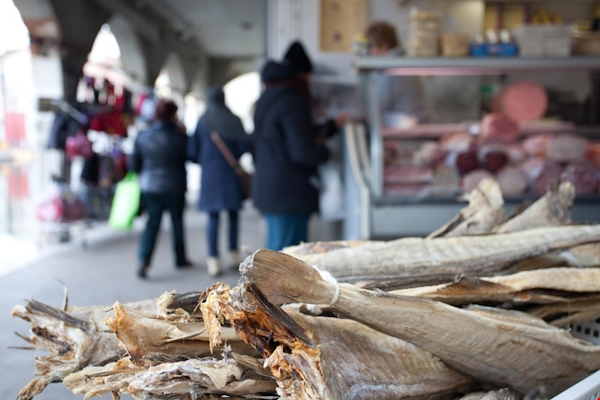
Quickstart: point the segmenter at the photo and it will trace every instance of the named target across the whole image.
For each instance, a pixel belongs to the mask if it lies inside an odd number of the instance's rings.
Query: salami
[[[494,142],[509,143],[517,141],[519,137],[520,131],[519,125],[513,120],[502,114],[493,113],[485,116],[482,121],[481,126],[481,138],[484,143]]]
[[[548,107],[548,95],[544,87],[537,83],[528,81],[513,83],[505,90],[501,97],[501,106],[504,114],[514,121],[519,122],[534,121],[539,119],[545,115]]]
[[[567,163],[584,159],[587,152],[587,141],[582,137],[574,135],[557,135],[548,139],[546,150],[546,157],[553,161],[561,163]]]
[[[509,162],[508,149],[506,146],[499,144],[492,144],[481,147],[478,153],[478,159],[483,168],[491,172],[496,172],[506,165]]]
[[[550,160],[546,160],[538,158],[534,158],[527,161],[520,166],[521,171],[527,176],[530,186],[536,194],[542,195],[547,191],[549,186],[556,184],[560,181],[563,170],[562,166],[559,164]]]
[[[474,150],[466,150],[468,151],[457,152],[453,152],[449,153],[446,159],[446,165],[450,167],[455,169],[462,174],[470,172],[478,168],[479,164],[477,156],[477,152]]]
[[[569,164],[562,175],[561,179],[563,182],[567,181],[573,183],[577,195],[582,195],[596,193],[598,189],[598,168],[592,162],[586,161],[579,161]]]
[[[499,171],[497,174],[497,179],[500,185],[502,192],[505,196],[518,196],[523,194],[527,191],[528,185],[528,180],[526,175],[519,168],[511,166],[507,166]]]

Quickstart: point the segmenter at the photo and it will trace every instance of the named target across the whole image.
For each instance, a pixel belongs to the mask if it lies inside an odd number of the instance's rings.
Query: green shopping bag
[[[108,222],[109,226],[114,229],[132,229],[133,221],[137,214],[140,206],[141,192],[138,173],[129,172],[122,181],[117,184]]]

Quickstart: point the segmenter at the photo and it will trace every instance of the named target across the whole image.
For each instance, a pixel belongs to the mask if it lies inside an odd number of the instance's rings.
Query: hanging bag
[[[138,174],[132,172],[128,172],[124,179],[117,184],[108,222],[111,229],[125,229],[129,230],[133,227],[133,222],[139,210],[141,197],[141,191]]]
[[[211,139],[214,143],[225,159],[234,171],[237,176],[239,184],[241,189],[242,199],[243,200],[249,199],[251,196],[250,192],[251,180],[251,175],[246,172],[239,164],[235,158],[221,138],[217,132],[211,132]]]

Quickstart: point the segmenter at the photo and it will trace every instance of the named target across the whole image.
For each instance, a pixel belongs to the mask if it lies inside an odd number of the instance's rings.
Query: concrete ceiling
[[[139,0],[138,6],[149,7],[157,14],[166,19],[174,30],[179,33],[183,39],[195,38],[209,57],[231,58],[262,56],[265,52],[265,41],[264,34],[266,27],[266,0]]]

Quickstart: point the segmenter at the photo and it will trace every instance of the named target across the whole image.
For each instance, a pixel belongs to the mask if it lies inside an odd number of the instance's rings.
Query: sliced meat
[[[504,91],[501,97],[501,106],[504,114],[513,120],[518,122],[522,122],[538,120],[545,115],[548,107],[548,95],[545,88],[538,83],[527,81],[513,83]]]
[[[500,170],[497,174],[497,179],[500,185],[502,192],[505,196],[518,196],[523,194],[527,191],[528,185],[528,180],[526,175],[519,168],[511,166],[507,166]]]
[[[488,178],[492,178],[493,180],[493,175],[489,172],[485,170],[475,170],[465,175],[462,181],[462,188],[464,192],[469,192],[476,188],[483,179]]]
[[[496,172],[508,164],[509,160],[508,151],[508,147],[501,144],[491,144],[483,146],[479,149],[478,154],[478,159],[483,168],[491,172]]]
[[[545,193],[551,185],[559,183],[563,169],[561,165],[553,161],[535,158],[527,161],[520,166],[521,171],[527,176],[530,186],[535,193],[541,195]]]
[[[574,186],[577,195],[592,194],[598,192],[598,168],[592,162],[586,161],[580,161],[578,162],[574,162],[568,165],[561,177],[563,182],[571,182]]]
[[[582,160],[585,158],[587,151],[587,141],[582,137],[574,135],[558,135],[550,138],[547,143],[546,153],[546,157],[551,160],[561,163],[567,163]]]
[[[484,143],[494,142],[509,143],[517,141],[519,137],[520,131],[518,123],[502,114],[493,113],[485,116],[482,121],[481,128],[481,138]]]
[[[549,134],[540,134],[534,136],[528,137],[522,142],[522,146],[526,153],[531,156],[536,157],[545,157],[548,145],[548,141],[553,137]]]

